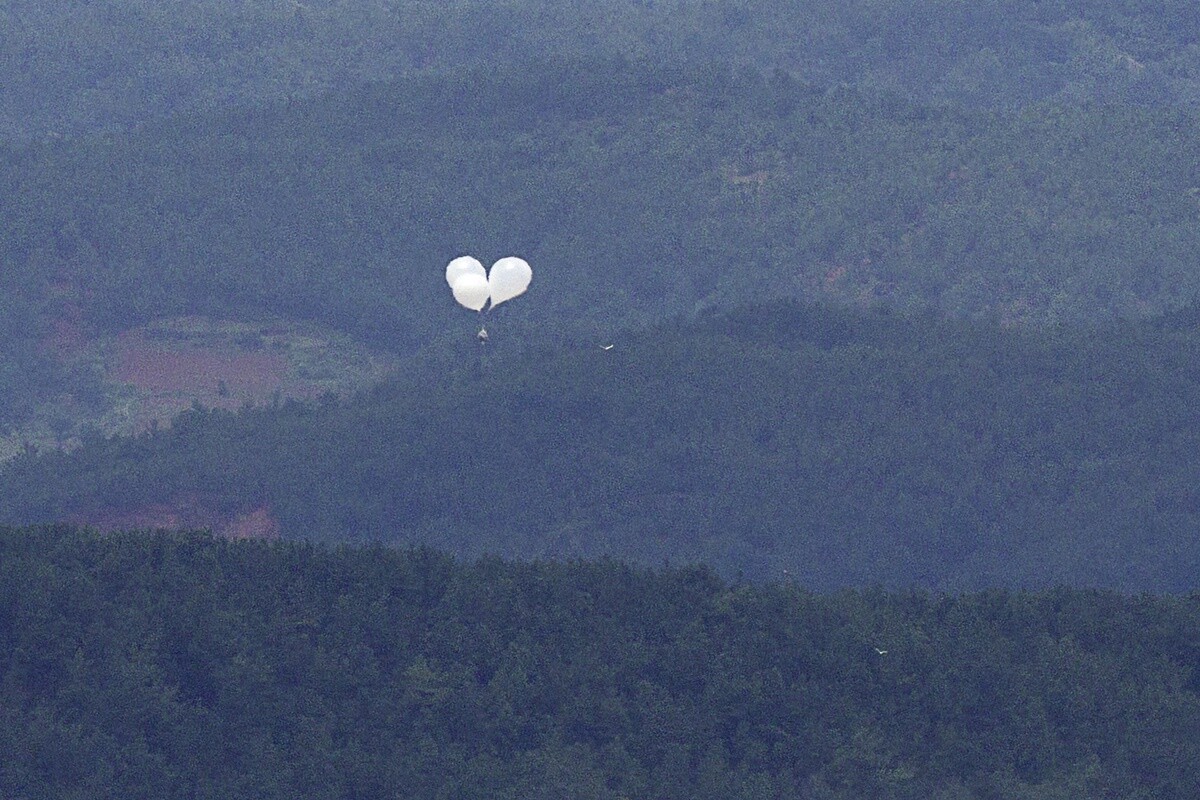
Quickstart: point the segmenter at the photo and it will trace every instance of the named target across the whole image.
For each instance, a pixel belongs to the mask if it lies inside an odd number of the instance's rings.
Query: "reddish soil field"
[[[90,368],[104,364],[111,403],[99,420],[107,434],[126,435],[168,424],[179,413],[197,403],[205,407],[234,409],[278,397],[305,398],[367,382],[391,371],[392,367],[345,342],[318,331],[284,325],[274,328],[196,318],[167,319],[159,325],[124,332],[113,339],[86,340],[86,332],[72,306],[68,306],[41,346],[47,353],[82,356]],[[280,538],[280,523],[266,503],[234,509],[201,492],[181,492],[129,510],[105,506],[78,509],[63,521],[107,531],[122,529],[207,529],[227,538]],[[62,405],[66,413],[80,412],[69,397]]]
[[[226,352],[173,347],[148,340],[143,331],[131,331],[119,336],[115,378],[145,391],[156,393],[184,393],[196,395],[210,395],[223,383],[229,394],[241,397],[265,397],[282,384],[286,376],[287,364],[283,357],[263,352]]]
[[[205,497],[193,492],[174,497],[170,502],[150,505],[127,511],[104,509],[72,514],[65,521],[72,524],[88,526],[104,532],[119,530],[144,529],[157,530],[208,529],[220,536],[233,539],[279,539],[281,526],[266,506],[231,516],[220,514]]]

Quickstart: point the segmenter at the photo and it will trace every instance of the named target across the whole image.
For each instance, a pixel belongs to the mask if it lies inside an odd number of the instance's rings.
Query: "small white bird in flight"
[[[607,344],[609,345],[605,345],[601,346],[601,349],[606,351],[610,350],[615,346],[612,344]]]
[[[876,647],[874,648],[877,653],[877,654],[882,655],[887,654],[888,650],[882,649]]]

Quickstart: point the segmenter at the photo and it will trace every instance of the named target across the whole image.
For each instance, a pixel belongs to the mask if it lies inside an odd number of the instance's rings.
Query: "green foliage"
[[[218,510],[271,509],[288,537],[422,543],[462,553],[531,557],[617,556],[645,563],[704,561],[728,576],[776,579],[786,573],[804,586],[829,587],[874,583],[950,588],[1064,583],[1176,592],[1194,587],[1200,552],[1192,532],[1200,522],[1194,459],[1200,402],[1200,335],[1185,313],[1160,321],[1038,336],[983,324],[785,304],[755,307],[619,338],[614,346],[524,354],[489,344],[482,360],[474,341],[462,341],[462,366],[415,374],[356,398],[316,405],[293,403],[233,412],[195,409],[164,430],[128,439],[94,440],[75,453],[21,457],[0,474],[0,520],[23,524],[137,509],[194,497]]]
[[[419,72],[389,82],[255,108],[178,115],[128,135],[54,139],[0,152],[0,295],[13,311],[0,328],[5,423],[50,393],[90,391],[52,359],[54,333],[66,322],[85,335],[177,313],[317,319],[380,346],[407,351],[444,349],[455,320],[440,273],[449,257],[468,251],[486,260],[516,252],[539,271],[529,300],[500,310],[519,340],[566,341],[764,297],[816,296],[934,308],[955,316],[990,316],[1037,324],[1142,315],[1180,307],[1200,293],[1191,258],[1200,246],[1195,224],[1200,148],[1196,120],[1180,112],[1132,105],[1046,105],[995,113],[932,108],[883,91],[802,83],[784,73],[573,54],[569,50],[511,64]]]
[[[1194,190],[1200,178],[1196,121],[1177,113],[1125,107],[1045,107],[1002,116],[940,111],[844,88],[826,92],[783,78],[709,67],[683,72],[601,59],[551,59],[508,70],[470,71],[422,77],[260,111],[183,117],[129,138],[54,142],[11,153],[0,167],[9,192],[0,201],[0,258],[11,265],[0,285],[20,305],[35,305],[52,284],[80,291],[87,322],[107,329],[161,315],[274,313],[320,319],[394,348],[426,345],[445,329],[446,297],[439,270],[451,256],[467,250],[485,258],[518,251],[538,267],[537,301],[506,312],[545,335],[618,328],[737,299],[818,294],[933,306],[958,315],[991,314],[1039,322],[1146,313],[1180,306],[1198,293],[1189,255],[1196,250]]]
[[[460,0],[438,3],[369,3],[328,0],[247,4],[225,0],[198,0],[169,10],[144,0],[115,0],[101,5],[75,0],[11,0],[0,12],[0,68],[7,78],[0,96],[0,136],[28,138],[84,132],[125,130],[178,113],[304,97],[414,73],[439,74],[464,66],[494,68],[528,63],[532,59],[618,56],[675,65],[695,65],[717,60],[765,70],[783,69],[822,85],[848,84],[899,92],[918,100],[1013,108],[1033,102],[1090,100],[1196,105],[1200,62],[1194,45],[1200,20],[1190,2],[1043,2],[928,0],[724,0],[720,2],[613,0],[596,9],[550,0]]]
[[[27,299],[53,280],[86,286],[89,317],[102,326],[169,313],[267,310],[314,317],[400,344],[430,336],[439,268],[456,252],[523,253],[562,288],[542,301],[554,313],[633,323],[720,300],[725,293],[875,292],[964,314],[1002,312],[1037,320],[1172,308],[1196,294],[1185,256],[1194,250],[1195,185],[1199,181],[1194,120],[1177,114],[1127,108],[1048,108],[1007,116],[963,115],[840,90],[827,94],[793,82],[715,69],[684,74],[605,61],[556,61],[505,70],[420,78],[267,111],[181,119],[127,139],[50,144],[11,154],[4,168],[9,192],[0,206],[7,291]]]
[[[819,597],[789,586],[732,586],[697,568],[649,572],[610,562],[559,564],[458,563],[428,550],[355,549],[225,542],[201,535],[89,534],[60,529],[3,529],[0,536],[0,792],[8,797],[169,798],[481,797],[826,798],[1195,796],[1200,768],[1200,709],[1195,678],[1200,612],[1196,597],[1129,598],[1092,591],[944,596],[867,591]]]

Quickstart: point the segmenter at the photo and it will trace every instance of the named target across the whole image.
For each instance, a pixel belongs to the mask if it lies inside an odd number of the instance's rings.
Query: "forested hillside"
[[[1200,329],[1189,315],[1086,332],[1030,333],[983,324],[808,306],[755,307],[618,338],[610,351],[593,344],[526,354],[463,341],[458,366],[446,363],[438,380],[422,370],[357,398],[318,405],[287,403],[236,412],[199,409],[182,415],[170,428],[128,439],[90,438],[77,453],[19,457],[0,476],[0,520],[19,524],[69,519],[107,524],[154,524],[146,509],[197,506],[225,519],[262,509],[278,521],[285,537],[419,543],[468,554],[490,552],[512,557],[615,556],[647,563],[703,561],[726,575],[775,580],[785,574],[813,589],[876,583],[950,588],[1077,584],[1159,591],[1187,590],[1200,570],[1198,479],[1194,457],[1200,423]]]
[[[1196,270],[1200,127],[1182,112],[1127,106],[1042,107],[1017,113],[940,110],[852,89],[823,90],[789,78],[717,68],[682,71],[593,59],[534,62],[515,68],[420,77],[261,110],[181,117],[128,137],[57,141],[6,151],[0,159],[0,301],[3,305],[0,422],[14,423],[37,400],[69,393],[103,398],[93,373],[55,357],[47,342],[64,326],[84,336],[183,313],[242,318],[266,315],[320,321],[394,353],[441,349],[471,326],[449,302],[441,272],[447,260],[466,251],[487,261],[516,252],[532,262],[538,275],[529,299],[501,310],[519,341],[571,343],[698,310],[781,296],[933,308],[950,316],[991,316],[1015,323],[1086,322],[1158,312],[1188,303],[1200,287]]]
[[[699,568],[650,572],[613,563],[563,564],[458,563],[431,552],[226,542],[196,535],[90,535],[61,530],[3,529],[0,540],[0,793],[7,797],[262,800],[304,798],[579,798],[849,800],[1148,797],[1187,800],[1200,794],[1199,603],[1195,597],[1134,598],[1065,588],[1039,594],[982,593],[958,597],[873,591],[817,596],[788,585],[732,585]]]
[[[1191,467],[1194,329],[1140,321],[1190,306],[1199,291],[1200,126],[1186,109],[1081,86],[1073,37],[1097,35],[1121,74],[1186,80],[1188,13],[1166,27],[1158,16],[1095,8],[863,3],[808,9],[822,25],[773,27],[786,8],[672,5],[683,12],[668,42],[647,21],[669,6],[621,7],[552,44],[446,59],[339,80],[316,69],[313,92],[257,88],[254,69],[239,67],[248,103],[200,103],[119,134],[113,128],[4,146],[0,167],[0,424],[7,433],[53,399],[57,443],[87,439],[79,455],[23,458],[3,473],[5,520],[112,519],[148,506],[198,504],[213,519],[268,512],[289,536],[426,541],[462,552],[496,550],[512,555],[616,553],[641,560],[707,559],[729,575],[775,576],[787,568],[814,587],[871,581],[953,587],[1076,580],[1130,588],[1183,589],[1200,559],[1187,537],[1197,512]],[[109,378],[73,347],[180,314],[215,320],[297,320],[325,324],[406,359],[403,378],[355,401],[187,414],[170,429],[114,442],[86,423],[114,405]],[[958,58],[946,48],[911,58],[942,26],[970,32],[963,53],[1002,34],[1018,60],[1072,66],[1028,97],[945,103],[932,75]],[[208,61],[270,41],[295,56],[280,17],[360,34],[396,9],[373,5],[337,17],[326,4],[260,8],[257,33],[237,39],[246,12],[217,2],[154,18],[159,31],[192,30]],[[473,318],[451,303],[441,270],[457,254],[525,256],[537,273],[529,295],[491,315],[490,361],[474,375]],[[848,47],[824,78],[784,62],[791,29],[830,42],[833,30],[884,50],[869,58]],[[511,11],[513,30],[533,31],[526,14],[542,7],[547,37],[564,15],[554,6],[449,6],[404,11],[487,31]],[[150,20],[148,6],[125,2],[102,10],[75,4],[54,43]],[[46,28],[45,6],[17,3],[4,11],[21,35]],[[706,23],[748,36],[704,49]],[[778,297],[840,304],[844,309],[753,305]],[[23,58],[49,57],[50,45],[20,49]],[[220,17],[210,37],[187,25]],[[630,43],[661,41],[656,55]],[[854,62],[854,80],[832,80]]]
[[[609,0],[595,5],[548,0],[193,0],[10,0],[0,5],[0,797],[24,800],[449,800],[861,800],[1194,799],[1200,794],[1200,129],[1200,5],[1099,0]],[[456,306],[443,275],[448,260],[523,256],[535,274],[528,294],[480,316]]]
[[[552,0],[453,0],[439,3],[329,0],[242,2],[231,0],[197,0],[168,9],[147,0],[9,0],[0,11],[0,138],[30,138],[127,129],[183,111],[203,111],[308,96],[415,73],[434,74],[462,67],[518,65],[543,57],[624,57],[657,63],[689,65],[720,61],[767,70],[781,69],[823,86],[846,83],[932,102],[1010,108],[1040,101],[1072,102],[1093,100],[1195,106],[1200,99],[1200,58],[1195,47],[1200,19],[1193,4],[1180,0],[1152,3],[1003,0],[817,0],[800,4],[786,0],[611,0],[595,7]]]

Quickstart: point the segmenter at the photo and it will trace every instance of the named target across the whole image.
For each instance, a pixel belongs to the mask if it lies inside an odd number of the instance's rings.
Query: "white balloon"
[[[461,256],[450,261],[446,269],[446,280],[452,289],[458,278],[465,274],[475,274],[486,278],[486,272],[481,262],[470,256]]]
[[[490,294],[488,279],[482,275],[471,272],[467,272],[458,276],[452,285],[452,291],[456,301],[467,308],[476,311],[481,311],[486,304]]]
[[[488,275],[492,307],[518,296],[526,291],[531,282],[532,272],[530,265],[521,258],[513,257],[505,257],[494,263]]]

